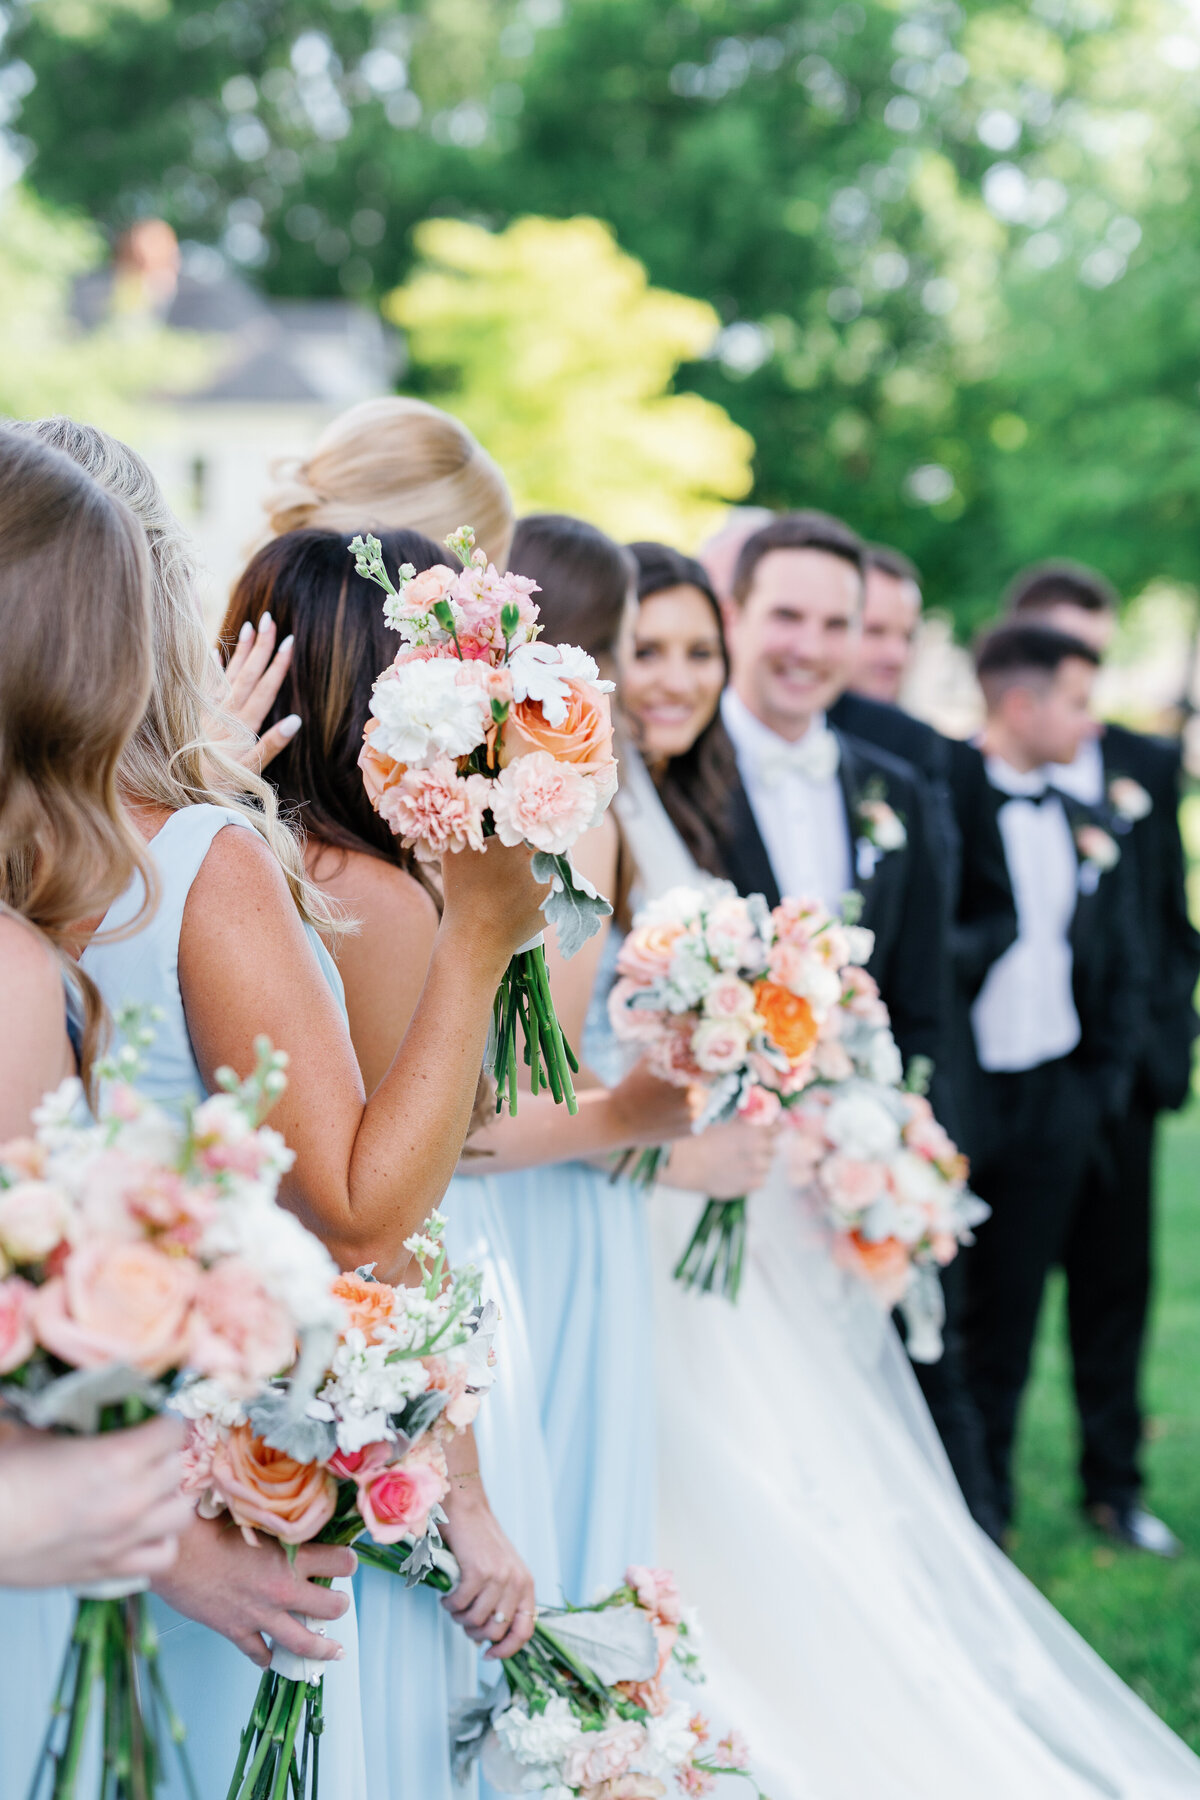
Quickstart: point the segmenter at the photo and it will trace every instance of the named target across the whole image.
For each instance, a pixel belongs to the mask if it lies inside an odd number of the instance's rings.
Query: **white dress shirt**
[[[1038,796],[1048,787],[1044,769],[1025,775],[994,755],[985,760],[991,786],[1015,797],[1001,805],[999,822],[1016,904],[1019,936],[991,968],[970,1013],[980,1066],[989,1071],[1022,1071],[1068,1055],[1080,1041],[1080,1024],[1072,993],[1073,955],[1070,939],[1078,892],[1078,861],[1072,830],[1061,800],[1054,792],[1041,804],[1023,796]]]
[[[833,909],[852,885],[851,845],[843,797],[835,766],[814,776],[789,765],[798,746],[793,746],[756,718],[729,687],[721,698],[722,718],[735,749],[740,777],[782,896],[815,898]],[[828,734],[823,713],[815,716],[801,746],[815,733]]]
[[[1090,738],[1084,741],[1073,763],[1047,765],[1044,772],[1051,785],[1087,806],[1098,808],[1105,800],[1105,779],[1102,746],[1099,738]]]

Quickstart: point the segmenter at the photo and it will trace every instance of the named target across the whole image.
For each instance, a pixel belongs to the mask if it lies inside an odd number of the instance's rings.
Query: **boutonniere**
[[[1132,777],[1117,776],[1110,781],[1107,791],[1108,800],[1120,828],[1126,831],[1149,815],[1153,809],[1153,801],[1146,789]]]
[[[856,808],[856,867],[859,880],[870,879],[883,855],[903,849],[907,843],[907,832],[903,821],[887,800],[882,783],[874,780],[865,791]]]
[[[1102,875],[1112,870],[1120,860],[1121,852],[1114,838],[1099,825],[1086,823],[1078,826],[1074,834],[1076,848],[1081,860],[1079,875],[1080,891],[1086,894],[1095,893]]]

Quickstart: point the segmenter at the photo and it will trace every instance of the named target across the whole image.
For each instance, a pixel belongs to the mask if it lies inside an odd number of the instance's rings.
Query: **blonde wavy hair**
[[[148,898],[132,929],[154,902],[156,884],[142,845],[119,804],[119,772],[130,738],[145,709],[151,688],[151,565],[144,534],[126,507],[104,492],[67,457],[13,429],[0,430],[0,901],[39,931],[56,951],[84,1006],[81,1073],[91,1095],[93,1063],[106,1033],[107,1015],[95,986],[68,954],[79,921],[104,914],[140,871]]]
[[[514,527],[514,510],[506,481],[498,466],[459,420],[428,403],[408,397],[388,396],[360,403],[329,424],[307,461],[278,463],[272,468],[278,485],[263,499],[271,537],[304,527],[346,532],[406,529],[419,530],[439,543],[465,523],[471,525],[482,548],[499,568],[505,569]]]
[[[281,816],[272,786],[235,758],[239,744],[249,744],[249,734],[223,706],[223,679],[211,654],[197,598],[196,565],[190,540],[168,505],[147,463],[128,446],[94,427],[57,416],[22,427],[71,458],[136,517],[148,541],[152,576],[153,679],[144,717],[122,755],[119,772],[120,787],[129,797],[174,811],[196,804],[213,804],[238,812],[252,824],[276,855],[302,919],[330,935],[345,928],[328,901],[306,876],[301,842]]]

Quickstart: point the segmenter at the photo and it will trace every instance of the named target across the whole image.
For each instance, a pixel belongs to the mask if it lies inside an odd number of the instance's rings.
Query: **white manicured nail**
[[[294,643],[294,635],[290,634],[279,644],[277,653],[281,653],[291,648]]]
[[[294,737],[301,727],[302,721],[300,715],[292,714],[284,717],[278,724],[278,731],[286,740]]]
[[[246,620],[240,629],[238,636],[238,641],[243,642],[253,634],[254,627],[250,621]]]
[[[270,611],[264,611],[259,620],[259,628],[260,632],[268,627],[272,622]]]

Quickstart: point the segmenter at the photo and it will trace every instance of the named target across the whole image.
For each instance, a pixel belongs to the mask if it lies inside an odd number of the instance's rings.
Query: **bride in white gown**
[[[1200,1762],[1102,1662],[976,1526],[966,1509],[895,1331],[864,1291],[832,1266],[820,1223],[780,1169],[750,1203],[749,1248],[739,1303],[689,1293],[670,1273],[697,1216],[698,1196],[660,1188],[653,1198],[659,1471],[659,1555],[701,1617],[709,1682],[702,1706],[746,1733],[760,1783],[774,1800],[1162,1800],[1200,1795]],[[622,651],[623,702],[647,745],[678,732],[691,711],[693,739],[711,717],[712,656],[722,657],[715,608],[698,583],[648,586]],[[626,755],[618,807],[623,833],[638,872],[637,900],[697,879],[698,871],[642,763]]]

